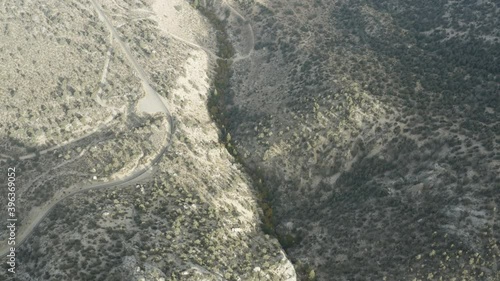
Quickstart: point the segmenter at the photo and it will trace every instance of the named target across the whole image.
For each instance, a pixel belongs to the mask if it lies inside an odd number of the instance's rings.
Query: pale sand
[[[190,6],[187,1],[179,0],[166,1],[162,0],[156,0],[151,7],[154,13],[151,18],[158,22],[159,28],[166,33],[175,35],[191,42],[200,43],[199,41],[209,36],[207,28],[206,20],[198,15],[197,11]]]

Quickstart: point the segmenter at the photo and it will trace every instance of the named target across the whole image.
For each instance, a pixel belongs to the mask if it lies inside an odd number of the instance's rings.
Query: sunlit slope
[[[488,0],[480,3],[402,1],[395,3],[371,1],[314,1],[310,3],[295,1],[239,1],[239,8],[251,20],[257,39],[251,63],[237,62],[232,79],[230,109],[231,135],[240,155],[267,184],[273,206],[272,218],[284,246],[306,278],[312,267],[320,280],[369,280],[373,279],[404,280],[431,278],[473,278],[491,280],[496,278],[498,223],[496,219],[500,162],[499,148],[500,116],[498,59],[500,47],[498,41],[497,4]]]

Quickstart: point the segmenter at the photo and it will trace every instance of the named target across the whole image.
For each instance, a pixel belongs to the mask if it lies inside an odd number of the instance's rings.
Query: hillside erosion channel
[[[276,230],[276,221],[274,215],[270,190],[266,185],[263,174],[259,169],[249,166],[241,157],[237,150],[236,144],[232,140],[229,130],[230,124],[229,116],[230,114],[228,106],[231,102],[232,98],[231,87],[230,82],[232,74],[232,63],[246,59],[251,60],[254,49],[255,37],[253,29],[249,21],[225,1],[221,2],[229,9],[230,13],[234,14],[237,18],[243,20],[244,25],[249,29],[249,38],[244,42],[248,42],[243,53],[236,50],[230,40],[227,29],[229,25],[225,19],[217,12],[215,7],[209,7],[197,6],[198,10],[207,18],[217,31],[217,60],[213,82],[210,92],[207,106],[211,117],[217,125],[220,131],[220,141],[239,164],[244,168],[244,172],[251,178],[253,186],[256,192],[259,205],[262,211],[261,218],[261,227],[263,232],[274,237],[278,240],[282,247],[286,244],[289,238],[281,235]]]

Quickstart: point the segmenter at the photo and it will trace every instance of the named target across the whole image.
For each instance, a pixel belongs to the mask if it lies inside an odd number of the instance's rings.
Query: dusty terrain
[[[270,230],[278,236],[303,279],[308,280],[313,269],[317,280],[460,280],[498,280],[498,222],[496,218],[500,201],[498,190],[500,165],[499,150],[499,50],[497,17],[500,7],[493,1],[483,1],[469,5],[462,1],[415,2],[397,1],[242,1],[227,1],[244,16],[255,34],[255,48],[247,61],[235,61],[226,105],[227,121],[233,144],[245,164],[265,183],[272,211],[267,211]],[[229,33],[236,37],[240,28],[228,23]]]
[[[67,31],[68,41],[74,40],[69,31],[76,32],[78,26],[92,26],[95,35],[84,31],[77,34],[92,43],[83,44],[82,50],[69,47],[64,56],[59,55],[49,58],[59,65],[72,65],[79,70],[87,68],[96,73],[94,80],[89,80],[89,103],[76,108],[69,103],[67,111],[76,113],[96,111],[88,130],[64,133],[62,137],[45,143],[33,143],[22,135],[5,135],[6,150],[2,167],[13,165],[19,167],[18,199],[24,206],[18,210],[22,226],[18,231],[18,270],[16,280],[295,280],[295,272],[276,239],[263,233],[260,227],[260,213],[250,179],[219,142],[219,132],[208,113],[206,102],[213,71],[216,48],[214,32],[209,23],[187,1],[161,2],[102,1],[92,0],[61,4],[52,1],[5,4],[7,11],[17,11],[19,17],[9,18],[12,25],[26,25],[21,37],[30,35],[29,27],[37,19],[52,27],[50,23],[63,14],[73,19],[62,24],[59,32]],[[6,72],[7,84],[14,95],[31,99],[30,90],[10,85],[19,79]],[[82,64],[73,63],[88,52],[93,43],[97,45],[103,57],[99,63],[82,58]],[[29,100],[33,104],[42,104],[53,91],[35,84],[39,100]],[[21,18],[25,13],[35,13],[37,5],[43,6],[46,12],[37,16]],[[4,114],[14,114],[22,104],[11,103]],[[18,119],[18,127],[24,130],[32,127],[28,120]],[[60,126],[47,117],[38,123],[49,122],[54,128]],[[3,280],[14,279],[3,270],[0,275]],[[4,45],[13,54],[23,51]],[[41,74],[47,79],[57,79],[57,75]],[[53,71],[46,65],[39,70]],[[50,140],[50,134],[39,133]],[[37,63],[23,60],[19,63]],[[107,116],[116,116],[107,122]],[[170,30],[171,18],[175,23]],[[82,81],[69,82],[80,85]]]
[[[14,166],[19,170],[17,182],[18,218],[18,272],[15,278],[2,270],[1,280],[416,280],[498,280],[500,180],[500,77],[499,6],[495,1],[411,1],[337,0],[333,1],[237,0],[97,0],[41,1],[0,1],[0,63],[1,127],[0,140],[0,169]],[[1,229],[0,241],[9,234]],[[0,218],[5,221],[7,214],[1,211]],[[5,240],[0,249],[6,251]]]

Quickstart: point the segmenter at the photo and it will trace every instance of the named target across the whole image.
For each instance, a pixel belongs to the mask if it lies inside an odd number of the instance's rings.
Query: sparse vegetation
[[[131,52],[151,80],[151,87],[167,98],[168,108],[175,120],[175,131],[171,146],[155,165],[127,186],[123,184],[93,189],[59,201],[71,183],[77,184],[94,181],[106,181],[111,178],[126,175],[140,166],[147,166],[169,139],[166,131],[170,129],[164,116],[138,116],[134,110],[134,97],[126,114],[118,114],[111,126],[102,128],[90,137],[41,153],[38,147],[31,148],[32,158],[5,161],[21,166],[27,174],[43,163],[58,167],[48,171],[44,166],[38,173],[25,177],[34,183],[22,194],[27,206],[21,211],[26,214],[30,208],[50,200],[59,202],[33,233],[19,248],[19,281],[34,278],[38,280],[164,280],[260,280],[267,277],[273,280],[287,280],[295,274],[292,266],[283,254],[277,239],[263,233],[260,227],[259,211],[255,196],[249,187],[250,181],[236,162],[219,142],[218,134],[205,107],[209,85],[208,74],[213,72],[214,67],[203,52],[186,48],[182,40],[176,41],[157,29],[156,22],[134,18],[151,4],[126,1],[102,1],[103,8],[123,36],[120,40],[126,41]],[[176,1],[174,10],[178,12],[191,8],[182,1]],[[215,79],[219,87],[228,82],[229,74]],[[125,79],[133,72],[127,67],[127,71],[118,83],[134,83]],[[224,56],[231,50],[220,47],[217,56]],[[101,83],[109,91],[114,90],[115,84]],[[231,143],[231,136],[226,133],[224,142]],[[119,25],[124,17],[128,17],[125,25]],[[120,62],[125,65],[132,60],[128,59]],[[207,33],[212,27],[205,25]],[[6,277],[2,271],[0,279]],[[80,8],[89,6],[81,3]],[[107,29],[100,29],[104,35]],[[214,39],[207,36],[207,41]]]
[[[96,0],[105,12],[98,14],[89,1],[46,1],[0,2],[0,92],[4,94],[0,128],[0,168],[15,165],[19,172],[19,223],[24,224],[30,210],[50,202],[60,202],[18,249],[20,280],[260,280],[500,280],[498,270],[500,154],[500,98],[498,4],[494,1],[325,0],[303,1],[262,1],[248,0],[204,1]],[[165,131],[174,132],[171,146],[153,167],[129,185],[96,189],[59,201],[71,189],[86,183],[105,181],[145,166],[166,144]],[[137,115],[134,107],[148,86],[164,97],[172,118]],[[104,16],[118,32],[111,37]]]
[[[309,272],[298,268],[311,261],[317,280],[329,280],[333,277],[357,280],[414,280],[463,278],[463,271],[437,269],[439,263],[430,262],[418,269],[407,265],[418,252],[448,250],[450,243],[487,256],[486,272],[467,269],[466,277],[472,280],[494,280],[498,277],[492,267],[497,257],[487,253],[486,241],[499,239],[493,234],[486,239],[477,228],[496,228],[497,222],[490,206],[497,206],[499,198],[492,194],[498,177],[498,143],[495,136],[498,111],[498,32],[493,19],[498,7],[491,1],[466,5],[462,2],[363,1],[305,2],[276,1],[265,4],[252,1],[238,1],[258,36],[251,64],[234,64],[231,82],[232,103],[225,105],[231,123],[227,127],[238,154],[250,169],[263,171],[263,184],[269,188],[276,227],[289,254],[303,280],[307,280]],[[447,236],[446,243],[431,236],[435,231]],[[432,260],[430,256],[422,255],[424,260]],[[465,260],[456,264],[464,267]]]

